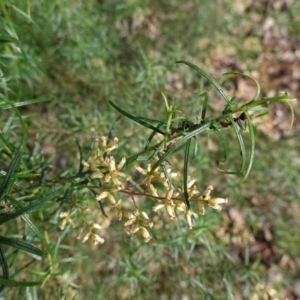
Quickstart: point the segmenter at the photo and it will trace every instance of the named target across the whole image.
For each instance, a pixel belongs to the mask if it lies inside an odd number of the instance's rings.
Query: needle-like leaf
[[[244,112],[248,125],[249,132],[250,146],[249,160],[247,169],[243,179],[244,182],[246,180],[252,167],[253,162],[254,158],[255,147],[255,143],[254,128],[251,121],[249,114],[246,112]]]
[[[186,204],[188,209],[190,209],[190,204],[188,198],[188,174],[189,160],[189,156],[191,141],[191,139],[188,139],[186,143],[184,159],[183,179],[184,196]]]
[[[152,171],[156,169],[168,156],[178,148],[181,146],[191,138],[195,136],[208,129],[211,125],[210,121],[209,123],[206,124],[190,132],[182,137],[171,146],[159,159],[153,166],[152,169]]]
[[[256,92],[252,100],[250,101],[255,101],[257,100],[261,90],[260,86],[257,80],[251,76],[241,73],[237,72],[228,72],[222,75],[227,75],[240,76],[245,77],[251,80],[255,83],[256,87]]]
[[[182,63],[187,65],[196,71],[202,76],[208,80],[216,89],[226,102],[229,103],[230,101],[230,100],[226,94],[224,92],[220,85],[208,74],[204,71],[198,67],[186,61],[182,60],[180,61],[175,62],[178,63]]]
[[[136,117],[125,111],[113,103],[114,102],[109,101],[110,105],[111,105],[119,112],[130,119],[139,124],[145,127],[153,130],[163,135],[165,135],[165,133],[159,129],[144,121],[145,118]]]

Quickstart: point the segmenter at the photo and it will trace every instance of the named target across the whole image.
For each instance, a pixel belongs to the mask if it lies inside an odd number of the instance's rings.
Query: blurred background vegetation
[[[107,102],[110,100],[135,114],[151,118],[165,115],[162,92],[188,116],[196,121],[200,111],[199,92],[211,88],[190,69],[174,65],[176,60],[184,59],[198,65],[220,81],[223,73],[230,71],[244,72],[255,77],[262,86],[262,96],[275,96],[281,91],[288,91],[293,98],[298,98],[300,89],[300,2],[295,0],[233,0],[171,0],[167,1],[123,0],[29,0],[25,1],[1,0],[1,33],[18,39],[19,43],[1,43],[1,93],[15,102],[41,98],[54,97],[53,101],[19,108],[29,127],[28,154],[32,168],[38,172],[42,169],[46,179],[75,174],[80,162],[75,138],[85,152],[89,151],[93,137],[107,135],[119,115]],[[70,228],[60,232],[57,206],[30,216],[40,230],[47,233],[48,238],[55,248],[54,274],[43,287],[11,288],[4,290],[5,299],[129,299],[265,299],[300,299],[300,173],[299,104],[294,102],[296,116],[294,127],[288,132],[289,114],[287,107],[275,104],[270,113],[256,124],[257,151],[253,168],[246,182],[241,183],[241,178],[216,172],[218,146],[213,139],[203,138],[193,172],[203,189],[209,184],[214,185],[216,193],[229,197],[229,204],[220,212],[210,211],[204,216],[197,219],[193,230],[189,231],[184,222],[162,224],[153,234],[153,241],[147,244],[138,238],[124,235],[122,227],[116,220],[107,220],[96,209],[93,216],[102,224],[109,226],[103,233],[107,242],[96,247],[81,243]],[[119,138],[119,156],[132,155],[144,145],[146,130],[122,117],[114,126],[113,135]],[[21,141],[20,126],[10,111],[2,109],[0,123],[2,133],[8,137],[13,145]],[[234,78],[224,86],[229,94],[238,96],[242,101],[251,99],[256,87],[244,78]],[[24,257],[20,256],[11,266],[17,279],[31,279],[46,266],[36,264],[25,268]],[[17,220],[0,229],[2,235],[12,236],[22,234],[21,220]],[[218,97],[213,97],[208,114],[213,114],[225,106]],[[1,169],[5,170],[10,163],[1,155]],[[85,192],[79,192],[74,197],[86,200]],[[178,155],[178,161],[171,163],[180,166],[181,159]]]

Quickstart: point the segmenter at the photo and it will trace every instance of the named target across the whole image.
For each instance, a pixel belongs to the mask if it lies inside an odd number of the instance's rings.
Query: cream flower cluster
[[[178,173],[173,172],[170,167],[162,169],[160,166],[153,171],[153,167],[158,160],[155,159],[143,169],[139,164],[134,167],[135,171],[141,178],[138,182],[130,181],[131,177],[122,170],[126,162],[125,157],[117,164],[111,152],[118,147],[118,140],[116,137],[109,142],[106,136],[99,139],[95,139],[94,148],[88,160],[82,162],[85,169],[89,171],[89,180],[94,181],[98,181],[98,187],[96,187],[100,192],[94,191],[95,187],[94,185],[90,187],[95,195],[95,199],[100,202],[102,207],[110,207],[117,217],[119,221],[122,221],[128,235],[138,234],[142,236],[145,242],[150,241],[152,237],[149,231],[153,226],[153,221],[149,214],[139,208],[137,204],[137,198],[139,201],[138,205],[142,206],[140,202],[141,197],[147,201],[151,198],[155,203],[151,210],[160,216],[162,216],[159,211],[163,210],[169,219],[174,221],[181,216],[186,220],[189,229],[193,228],[192,220],[199,217],[192,209],[187,207],[183,190],[175,187],[172,183],[178,177]],[[205,215],[205,207],[207,206],[217,210],[221,209],[220,204],[227,203],[227,198],[211,198],[210,194],[213,188],[210,184],[199,198],[200,193],[195,184],[197,179],[189,178],[188,183],[188,200],[191,205],[196,204],[201,215]],[[96,244],[104,242],[104,239],[95,233],[94,231],[101,228],[100,224],[92,222],[85,222],[86,232],[82,238],[83,226],[79,230],[79,238],[84,242],[90,239]],[[60,216],[62,219],[61,226],[62,230],[68,223],[73,227],[76,225],[72,219],[70,212],[62,212]],[[88,212],[81,212],[82,217]],[[72,208],[76,208],[75,204]]]

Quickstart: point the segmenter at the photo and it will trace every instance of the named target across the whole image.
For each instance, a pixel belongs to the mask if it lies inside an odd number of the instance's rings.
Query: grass
[[[222,73],[240,68],[247,73],[255,71],[261,79],[263,69],[257,69],[257,61],[265,45],[257,32],[261,29],[266,16],[260,4],[248,8],[248,14],[239,10],[240,1],[189,1],[183,4],[178,1],[74,1],[32,1],[16,3],[1,0],[1,11],[5,2],[12,26],[5,15],[1,20],[2,31],[7,35],[15,37],[12,27],[20,40],[19,48],[13,43],[1,43],[1,63],[5,66],[0,93],[15,102],[33,99],[56,97],[53,101],[21,107],[20,112],[29,128],[27,141],[20,163],[26,170],[44,174],[42,186],[35,178],[20,180],[11,195],[30,204],[52,191],[50,179],[75,175],[80,164],[79,151],[74,139],[81,145],[84,156],[88,153],[94,136],[107,135],[119,115],[107,102],[112,101],[133,114],[149,118],[160,119],[166,116],[162,90],[170,102],[175,101],[180,110],[195,123],[200,114],[202,101],[198,94],[209,87],[207,81],[201,79],[190,68],[174,66],[175,61],[182,59],[191,61],[221,81]],[[229,197],[229,202],[221,212],[209,211],[195,220],[193,230],[188,230],[185,222],[158,222],[152,232],[154,241],[146,244],[138,236],[127,236],[119,222],[105,218],[88,190],[78,190],[70,195],[62,194],[58,204],[52,201],[47,209],[31,212],[29,216],[46,241],[53,257],[38,261],[18,250],[3,246],[4,252],[8,258],[11,275],[15,280],[39,281],[52,268],[52,274],[43,287],[21,287],[6,288],[2,293],[9,299],[81,299],[85,297],[96,299],[112,298],[121,299],[183,298],[192,299],[262,299],[268,297],[293,299],[293,285],[299,276],[299,199],[298,174],[299,133],[295,133],[275,141],[257,128],[255,161],[249,177],[243,184],[238,177],[217,172],[218,151],[213,137],[202,137],[199,153],[190,170],[203,189],[209,184],[215,185],[214,193]],[[59,230],[59,212],[70,205],[70,198],[91,209],[90,221],[95,220],[108,228],[102,232],[106,242],[96,247],[76,239],[77,233],[68,225],[64,231]],[[115,125],[112,135],[120,137],[118,157],[131,155],[143,148],[148,131],[123,117]],[[13,152],[19,148],[23,129],[12,110],[2,110],[1,129]],[[1,236],[20,239],[25,234],[33,245],[40,247],[41,243],[36,234],[23,219],[17,218],[2,225]],[[288,28],[290,38],[299,39],[297,22],[287,22],[296,18],[299,4],[294,4],[286,10],[280,11],[272,6],[266,14],[275,18],[275,26]],[[8,170],[13,157],[1,142],[1,176]],[[211,88],[212,101],[208,108],[207,115],[218,115],[221,100]],[[231,167],[237,166],[238,147],[232,143]],[[171,166],[182,168],[183,154],[178,152]],[[230,95],[239,84],[233,79],[224,86]],[[263,95],[268,94],[272,82],[262,82]],[[233,138],[234,132],[229,129],[228,138]],[[254,23],[252,17],[259,17]]]

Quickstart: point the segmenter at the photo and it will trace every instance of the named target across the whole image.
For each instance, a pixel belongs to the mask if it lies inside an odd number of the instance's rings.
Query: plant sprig
[[[14,103],[6,97],[1,95],[0,109],[11,109],[18,117],[23,131],[21,144],[18,149],[12,146],[0,132],[0,140],[12,158],[10,166],[6,172],[0,188],[0,197],[14,207],[14,211],[1,213],[0,223],[3,224],[21,216],[25,223],[35,234],[44,247],[43,251],[36,247],[30,245],[26,242],[2,238],[0,242],[0,264],[3,270],[4,277],[0,284],[0,289],[5,286],[22,284],[10,279],[7,260],[1,248],[2,243],[38,256],[47,257],[50,266],[44,277],[43,283],[54,273],[53,260],[55,255],[52,251],[48,241],[28,217],[29,212],[43,210],[50,201],[59,201],[62,206],[64,198],[71,198],[71,204],[68,210],[60,213],[61,223],[61,230],[67,226],[76,227],[73,217],[76,213],[81,223],[79,227],[78,238],[84,242],[90,239],[95,244],[103,243],[105,239],[95,232],[101,229],[101,225],[89,219],[89,208],[76,202],[72,196],[76,192],[84,189],[89,191],[98,202],[103,215],[107,217],[107,204],[110,208],[110,212],[115,213],[120,221],[125,220],[123,224],[128,234],[140,234],[146,243],[152,239],[150,232],[153,225],[153,220],[150,215],[139,207],[136,198],[142,197],[153,200],[155,204],[151,210],[156,213],[163,208],[170,220],[176,220],[178,215],[184,217],[190,230],[193,226],[192,219],[199,217],[192,209],[192,205],[197,205],[201,215],[205,214],[205,206],[220,210],[220,204],[227,203],[227,198],[210,198],[213,187],[209,185],[201,194],[195,184],[197,180],[189,175],[189,171],[192,160],[197,158],[197,137],[209,132],[215,133],[219,140],[224,153],[222,162],[226,162],[229,156],[229,142],[222,132],[231,127],[234,131],[241,155],[240,165],[237,170],[218,170],[223,173],[243,175],[243,181],[248,177],[254,160],[255,142],[255,136],[254,127],[252,122],[253,112],[265,113],[267,105],[275,103],[283,103],[289,105],[291,112],[291,127],[294,119],[294,112],[287,94],[276,97],[259,99],[260,87],[257,81],[252,77],[237,73],[229,73],[225,75],[244,76],[255,82],[257,88],[254,98],[241,106],[237,97],[229,98],[219,84],[209,75],[205,71],[186,61],[178,61],[190,67],[212,84],[225,102],[225,106],[217,117],[209,118],[207,114],[210,97],[207,91],[200,94],[203,99],[201,110],[201,118],[198,123],[192,122],[189,117],[179,116],[180,112],[178,108],[168,102],[167,98],[163,93],[163,98],[166,108],[166,117],[162,120],[156,120],[131,114],[113,102],[109,102],[119,113],[151,131],[142,150],[127,158],[123,158],[117,163],[111,152],[118,147],[118,138],[106,137],[96,138],[92,149],[86,159],[82,159],[83,155],[80,145],[76,143],[79,149],[82,165],[76,175],[47,181],[47,184],[58,185],[52,188],[45,187],[45,192],[42,197],[35,195],[28,198],[29,204],[21,204],[12,193],[17,182],[25,178],[37,177],[35,173],[31,172],[22,161],[22,155],[27,141],[28,129],[17,107],[38,102],[40,100],[32,100]],[[181,183],[176,182],[178,172],[174,172],[168,163],[172,158],[173,153],[184,150],[183,166],[181,172],[182,176]],[[133,163],[137,163],[134,167],[135,171],[140,174],[140,180],[135,180],[124,170]],[[246,123],[248,129],[249,149],[244,145]],[[133,210],[128,209],[128,205],[122,205],[124,196],[131,201]],[[149,161],[147,168],[143,168],[137,164],[141,159]],[[23,283],[28,286],[42,283],[41,281]],[[124,195],[119,199],[115,198],[120,194]],[[40,99],[41,103],[50,99]],[[45,183],[41,181],[41,189]]]
[[[228,143],[221,131],[225,127],[232,127],[235,132],[241,155],[241,161],[240,168],[235,171],[224,170],[218,169],[223,173],[240,175],[243,174],[243,181],[247,179],[253,164],[255,147],[255,136],[251,113],[259,108],[264,108],[269,105],[275,103],[283,103],[289,106],[291,113],[291,119],[290,128],[292,127],[294,116],[293,108],[289,102],[293,100],[286,94],[276,97],[258,99],[260,94],[261,89],[258,81],[251,76],[235,72],[223,74],[229,76],[243,76],[253,81],[256,86],[256,92],[252,100],[240,106],[237,97],[229,99],[222,87],[208,74],[203,70],[189,62],[183,60],[175,62],[178,64],[185,64],[194,70],[211,83],[226,103],[224,110],[220,112],[219,116],[209,119],[206,118],[206,113],[209,100],[209,96],[208,92],[203,92],[204,100],[201,109],[202,113],[200,122],[196,124],[183,117],[186,121],[182,122],[181,126],[176,125],[178,119],[172,119],[172,112],[170,113],[172,106],[167,101],[165,95],[163,95],[167,110],[168,116],[166,121],[154,121],[161,126],[165,126],[165,131],[159,129],[151,124],[153,120],[144,118],[136,117],[125,111],[115,104],[110,101],[108,102],[123,115],[145,127],[152,130],[151,135],[151,140],[155,134],[163,135],[162,142],[156,144],[143,150],[129,158],[127,164],[134,162],[139,156],[144,155],[149,152],[153,152],[157,157],[158,151],[164,143],[163,153],[159,155],[157,160],[152,167],[153,172],[167,160],[173,152],[177,151],[181,147],[185,147],[184,166],[183,172],[184,176],[183,186],[187,187],[187,172],[191,157],[188,155],[190,146],[191,139],[204,132],[213,131],[218,137],[223,147],[224,153],[224,163],[228,157]],[[247,124],[249,133],[248,136],[250,144],[249,150],[245,148],[244,137],[242,129],[245,129],[244,120]],[[186,204],[189,208],[189,201],[185,191]],[[239,118],[234,117],[237,113],[241,114]]]

